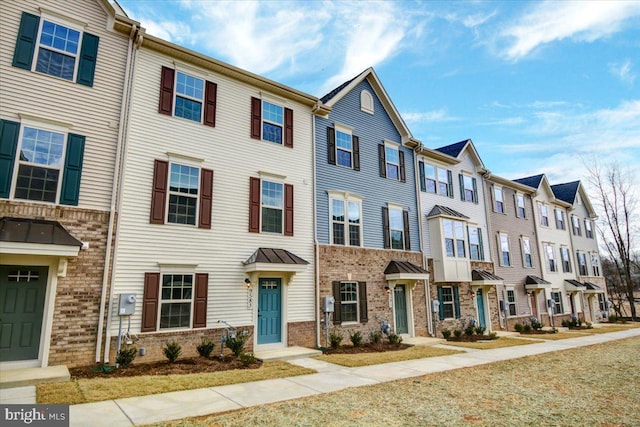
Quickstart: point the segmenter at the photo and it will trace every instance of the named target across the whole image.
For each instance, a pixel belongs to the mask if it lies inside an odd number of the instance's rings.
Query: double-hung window
[[[262,127],[262,139],[268,141],[273,142],[278,144],[282,144],[284,120],[284,108],[271,102],[263,101],[262,104],[263,111],[262,112],[263,116]]]
[[[440,304],[439,309],[439,316],[440,320],[456,318],[460,318],[460,303],[458,286],[437,286],[437,296]]]
[[[462,201],[477,203],[478,199],[477,192],[477,187],[476,178],[463,174],[459,174],[461,197]]]
[[[510,247],[509,242],[508,235],[503,233],[499,233],[499,240],[500,254],[501,266],[511,266],[511,262]]]
[[[554,211],[555,213],[556,229],[563,230],[565,229],[565,227],[564,212],[560,209],[555,209]]]
[[[199,168],[177,163],[171,163],[170,168],[169,191],[169,201],[167,222],[171,223],[195,225],[197,220],[197,208],[199,196],[199,184],[200,180],[199,175],[200,171]]]
[[[379,173],[381,177],[406,182],[405,154],[398,142],[384,140],[384,143],[378,145],[379,167]]]
[[[599,257],[597,253],[591,253],[591,264],[592,268],[593,276],[600,276],[600,274]]]
[[[359,140],[358,136],[353,135],[351,127],[337,123],[332,127],[327,127],[327,137],[328,163],[359,171],[360,167]]]
[[[532,262],[531,245],[530,238],[526,236],[523,236],[521,240],[522,242],[523,264],[525,268],[532,268]]]
[[[47,19],[43,19],[38,46],[38,51],[35,71],[43,73],[68,80],[73,80],[79,51],[81,32],[77,30],[53,21]]]
[[[453,198],[453,184],[451,171],[426,163],[419,161],[420,185],[421,191]]]
[[[561,259],[562,259],[563,272],[567,273],[572,271],[571,270],[570,253],[568,248],[564,246],[560,248]]]
[[[182,118],[204,124],[211,127],[215,127],[216,113],[217,84],[180,70],[162,66],[158,113]]]
[[[399,151],[398,147],[390,144],[385,144],[386,177],[391,179],[400,180],[400,166]]]
[[[204,80],[181,72],[176,72],[175,108],[174,114],[175,116],[198,122],[202,121],[204,94]]]
[[[340,302],[341,318],[342,322],[358,322],[358,291],[356,282],[347,282],[345,283],[341,283],[340,288]]]
[[[389,208],[389,226],[391,242],[391,249],[405,249],[404,244],[404,225],[403,210],[396,208]]]
[[[582,234],[581,230],[580,219],[576,216],[571,216],[572,224],[573,235],[577,236],[581,236]]]
[[[499,213],[505,213],[504,206],[503,189],[500,187],[494,187],[494,203],[495,203],[494,207],[495,211]]]
[[[467,227],[467,230],[469,242],[469,254],[471,260],[483,260],[484,258],[483,254],[482,237],[482,232],[480,228],[472,227]]]
[[[362,210],[361,200],[357,198],[334,195],[330,197],[331,221],[331,243],[338,245],[361,246]]]
[[[353,150],[352,137],[351,133],[343,132],[336,129],[336,137],[335,135],[336,143],[336,164],[342,166],[350,168],[354,167],[353,166]]]
[[[555,258],[554,249],[553,245],[547,243],[543,243],[543,248],[545,253],[547,264],[547,270],[551,272],[555,272],[557,271],[557,267]]]
[[[588,239],[593,239],[593,235],[592,222],[591,220],[586,220],[586,218],[584,222],[585,228],[585,237],[590,238]]]
[[[409,216],[409,212],[400,205],[390,203],[382,207],[384,249],[390,249],[411,250]]]
[[[282,183],[268,181],[266,180],[262,180],[261,195],[261,228],[262,232],[282,233],[283,229],[283,209],[284,187]]]
[[[278,178],[284,178],[264,172],[262,172],[263,178],[250,177],[249,206],[249,231],[257,233],[262,232],[283,234],[287,236],[294,236],[294,189],[293,185],[280,182]]]
[[[508,289],[507,292],[507,300],[509,316],[516,316],[517,314],[517,306],[515,292],[513,289]]]
[[[586,254],[583,252],[577,252],[577,257],[579,269],[579,274],[582,276],[586,276],[588,275],[588,271],[586,258]]]
[[[252,97],[251,102],[251,138],[272,142],[276,144],[281,144],[286,147],[293,148],[293,110],[282,106],[273,101],[264,100]]]
[[[553,310],[553,314],[556,314],[555,315],[564,313],[563,305],[562,300],[562,296],[561,292],[553,291],[555,292],[551,292],[551,297],[554,303]]]
[[[603,293],[598,293],[598,301],[599,309],[601,312],[606,311],[606,302],[605,297]]]
[[[541,203],[539,205],[540,220],[540,224],[545,227],[549,227],[549,216],[547,204]]]
[[[464,226],[464,222],[447,219],[443,219],[444,239],[446,256],[464,258],[466,257],[465,245]]]
[[[524,194],[518,193],[516,193],[516,214],[518,218],[526,218],[525,201],[525,199]]]
[[[163,274],[162,279],[160,309],[160,318],[159,329],[188,328],[191,326],[192,299],[193,298],[194,278],[192,274]]]

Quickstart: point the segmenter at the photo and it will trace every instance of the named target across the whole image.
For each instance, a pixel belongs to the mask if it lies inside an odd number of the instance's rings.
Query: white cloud
[[[193,43],[194,39],[191,33],[191,26],[180,22],[162,21],[156,22],[155,20],[148,18],[142,18],[141,23],[143,27],[145,27],[147,33],[174,43],[184,45]]]
[[[426,112],[414,112],[402,113],[401,115],[407,124],[412,124],[428,122],[442,122],[455,121],[459,119],[448,115],[447,111],[444,109],[435,110]]]
[[[625,61],[618,63],[609,63],[609,72],[624,83],[631,85],[635,82],[636,74],[632,70],[632,64],[631,60],[627,59]]]
[[[512,126],[519,125],[525,123],[525,119],[521,117],[509,117],[507,118],[501,119],[483,122],[479,123],[479,125],[488,126]]]
[[[582,41],[591,42],[619,31],[625,22],[631,18],[640,16],[640,2],[628,1],[594,1],[585,2],[569,1],[562,2],[554,1],[547,1],[535,4],[533,8],[513,25],[502,30],[499,37],[506,40],[507,46],[501,53],[509,60],[518,60],[528,55],[537,48],[546,44],[569,38],[575,41]]]

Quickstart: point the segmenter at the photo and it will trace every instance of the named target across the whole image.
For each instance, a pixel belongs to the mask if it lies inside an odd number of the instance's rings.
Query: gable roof
[[[468,150],[470,155],[477,166],[479,166],[484,172],[485,168],[484,165],[471,139],[467,139],[462,141],[435,149],[435,151],[445,154],[454,158],[459,159],[462,153]]]
[[[539,194],[542,189],[548,196],[550,201],[558,205],[562,206],[566,208],[571,208],[574,202],[568,202],[557,197],[545,174],[541,174],[533,176],[527,177],[514,180],[514,182],[526,185],[535,188]]]
[[[553,185],[551,187],[556,198],[571,204],[573,204],[575,201],[577,193],[580,183],[580,181],[575,181],[573,182],[565,183]]]
[[[432,209],[427,215],[427,217],[433,217],[442,215],[446,216],[455,217],[466,219],[469,219],[469,217],[453,209],[440,205],[435,205]]]
[[[545,176],[543,175],[545,174],[540,174],[538,175],[532,176],[513,180],[514,182],[529,186],[535,188],[539,188],[541,182]]]

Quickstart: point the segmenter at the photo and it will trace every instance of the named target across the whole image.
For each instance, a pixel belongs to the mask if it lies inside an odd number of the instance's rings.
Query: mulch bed
[[[336,349],[330,348],[322,348],[324,354],[351,354],[370,353],[374,353],[405,350],[411,346],[405,344],[401,344],[397,345],[392,344],[386,343],[373,344],[369,343],[363,344],[359,347],[355,347],[351,345],[345,345],[341,346]]]
[[[240,369],[258,369],[263,363],[257,359],[255,363],[246,366],[238,359],[231,356],[226,356],[222,359],[216,358],[207,359],[202,357],[179,359],[173,363],[166,361],[161,361],[146,363],[135,363],[126,368],[122,368],[112,369],[108,371],[101,369],[101,365],[97,365],[73,368],[69,369],[72,379],[91,378],[105,378],[130,377],[148,375],[163,375],[217,372],[222,371]]]
[[[486,335],[478,335],[476,334],[472,335],[468,335],[464,334],[459,337],[460,338],[453,336],[449,337],[446,341],[457,342],[470,342],[485,341],[489,341],[493,339]],[[498,339],[498,337],[494,338],[494,339]]]
[[[534,330],[536,329],[526,332],[523,331],[519,333],[522,335],[538,335],[549,334],[553,334],[557,333],[557,331],[549,330]]]

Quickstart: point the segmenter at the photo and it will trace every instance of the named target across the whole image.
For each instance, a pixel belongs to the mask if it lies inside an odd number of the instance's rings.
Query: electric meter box
[[[120,316],[133,315],[135,312],[135,308],[136,298],[135,294],[119,294],[119,302],[118,313]]]
[[[439,300],[432,300],[431,303],[431,308],[433,313],[438,313],[440,309],[440,304]]]
[[[335,308],[335,298],[332,296],[328,296],[323,298],[323,312],[327,313],[331,313],[334,312]]]

